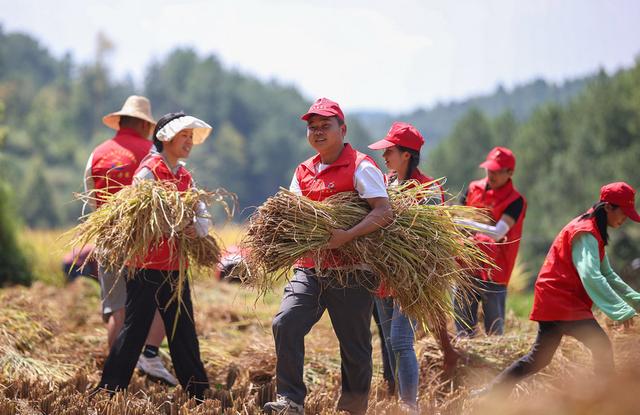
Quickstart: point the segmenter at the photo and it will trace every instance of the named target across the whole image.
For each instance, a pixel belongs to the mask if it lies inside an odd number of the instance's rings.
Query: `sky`
[[[509,88],[540,77],[555,82],[586,75],[603,68],[609,72],[632,65],[636,57],[640,57],[640,0],[467,0],[445,1],[407,0],[382,1],[374,0],[313,1],[295,0],[134,0],[86,1],[0,0],[0,22],[5,32],[22,31],[32,35],[58,57],[69,51],[77,62],[89,62],[95,58],[97,33],[103,33],[116,47],[107,57],[114,77],[131,76],[140,86],[149,63],[162,59],[176,47],[192,47],[202,56],[215,54],[225,66],[262,79],[296,86],[309,100],[325,95],[337,101],[347,110],[373,110],[403,112],[493,91],[499,85]]]

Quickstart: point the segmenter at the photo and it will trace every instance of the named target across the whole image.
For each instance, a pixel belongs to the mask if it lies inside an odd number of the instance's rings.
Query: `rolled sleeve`
[[[388,198],[388,195],[383,175],[379,168],[370,162],[365,160],[358,166],[354,175],[354,186],[360,197],[364,199],[378,198],[381,197]]]
[[[601,309],[609,318],[615,321],[623,321],[632,317],[636,314],[634,309],[629,306],[614,290],[606,278],[601,271],[601,265],[599,257],[598,243],[593,235],[586,233],[582,233],[575,238],[572,244],[572,259],[577,270],[583,285],[589,296],[597,307]]]

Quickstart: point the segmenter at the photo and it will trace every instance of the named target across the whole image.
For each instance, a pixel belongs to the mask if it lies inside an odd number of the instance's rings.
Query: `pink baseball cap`
[[[319,98],[313,103],[307,112],[300,118],[306,122],[311,115],[319,115],[327,117],[337,116],[341,121],[344,121],[344,115],[341,109],[337,103],[327,98]]]
[[[516,161],[512,151],[505,147],[495,147],[489,152],[485,161],[478,166],[492,171],[504,169],[508,169],[513,170],[515,167]]]
[[[384,139],[378,141],[368,146],[368,148],[375,150],[379,150],[395,146],[400,146],[412,149],[413,150],[419,151],[425,140],[418,130],[413,125],[402,122],[394,122]]]
[[[640,216],[635,208],[635,191],[631,186],[624,182],[615,182],[602,186],[600,192],[600,200],[607,202],[620,207],[627,216],[632,220],[636,222],[640,222]]]

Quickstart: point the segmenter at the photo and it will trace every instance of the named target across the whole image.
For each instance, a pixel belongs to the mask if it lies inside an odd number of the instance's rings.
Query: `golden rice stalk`
[[[115,271],[123,269],[126,265],[142,262],[150,248],[157,245],[164,239],[175,246],[174,253],[181,262],[186,262],[188,258],[198,265],[209,266],[219,255],[219,247],[214,238],[199,238],[185,232],[186,227],[194,223],[198,203],[203,202],[208,206],[214,203],[221,204],[229,215],[233,215],[236,195],[221,189],[211,192],[195,189],[179,192],[172,182],[145,180],[126,187],[114,194],[109,194],[103,191],[95,191],[87,195],[79,195],[82,200],[95,199],[98,193],[105,202],[99,209],[81,218],[82,222],[71,231],[73,238],[69,244],[75,247],[95,243],[95,248],[91,254],[104,268]]]
[[[454,222],[454,218],[476,208],[429,204],[423,201],[439,198],[439,190],[432,187],[432,183],[417,185],[412,182],[389,190],[389,198],[394,214],[394,221],[384,228],[354,240],[337,250],[329,251],[324,249],[331,235],[330,229],[348,229],[361,221],[370,211],[368,204],[355,193],[340,193],[320,202],[296,195],[283,189],[269,199],[251,216],[248,231],[242,243],[248,252],[244,270],[244,280],[264,293],[285,278],[296,260],[303,256],[313,256],[319,274],[345,282],[346,270],[325,272],[323,258],[338,255],[349,264],[366,264],[389,290],[407,315],[424,323],[436,324],[452,312],[451,294],[456,286],[456,293],[461,296],[470,288],[469,271],[489,261],[471,239],[466,237],[468,226]],[[362,280],[361,284],[374,290],[378,286]]]
[[[192,227],[196,218],[197,206],[203,202],[206,207],[217,203],[224,208],[228,216],[232,216],[237,202],[236,195],[223,189],[212,192],[192,188],[186,191],[178,191],[174,183],[166,181],[144,180],[125,187],[114,195],[100,190],[78,196],[83,201],[95,200],[98,196],[105,201],[98,209],[82,218],[82,222],[70,231],[72,235],[70,246],[75,248],[94,243],[95,247],[88,259],[94,258],[103,267],[114,272],[126,271],[127,278],[131,278],[135,271],[134,265],[143,262],[150,249],[164,241],[172,247],[172,260],[177,259],[179,266],[179,274],[175,289],[174,298],[180,299],[183,287],[189,276],[186,270],[188,264],[204,268],[214,268],[218,262],[221,249],[215,236],[198,237]]]

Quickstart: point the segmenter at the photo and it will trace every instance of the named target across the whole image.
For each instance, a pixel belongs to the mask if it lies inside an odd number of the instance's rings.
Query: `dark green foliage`
[[[202,118],[214,126],[214,133],[203,146],[195,148],[188,163],[198,183],[205,188],[224,187],[237,193],[243,208],[260,204],[282,186],[288,186],[294,167],[313,153],[306,140],[305,124],[298,118],[311,104],[294,88],[274,82],[261,82],[249,76],[224,68],[214,56],[199,57],[192,49],[177,49],[162,60],[151,64],[147,71],[143,90],[137,91],[129,81],[119,82],[111,78],[104,57],[109,51],[98,45],[100,53],[95,63],[77,66],[68,56],[58,61],[28,35],[4,33],[0,30],[0,95],[14,111],[7,117],[9,128],[6,145],[12,167],[6,175],[20,197],[20,210],[29,226],[46,227],[67,225],[75,221],[81,210],[80,204],[72,202],[74,192],[82,190],[82,179],[86,161],[91,151],[98,143],[111,137],[115,133],[102,125],[101,118],[108,112],[119,109],[126,97],[134,93],[143,94],[150,98],[154,115],[158,118],[165,113],[181,110]],[[348,140],[362,148],[371,140],[355,119],[348,119]]]
[[[27,285],[31,283],[32,276],[30,267],[18,243],[16,235],[17,224],[20,222],[15,213],[11,189],[4,179],[4,176],[0,170],[0,286],[11,284],[22,284]],[[0,125],[0,151],[2,150],[6,131],[3,125]],[[0,166],[4,166],[7,164],[5,160],[4,155],[0,153]],[[4,107],[0,100],[0,122],[2,122]]]
[[[0,286],[11,284],[20,284],[29,285],[32,278],[31,269],[23,252],[17,241],[16,229],[17,229],[16,223],[20,222],[16,217],[14,210],[11,205],[12,195],[9,186],[0,178],[0,248]]]
[[[507,92],[502,86],[497,87],[494,93],[445,104],[439,104],[430,109],[419,109],[410,113],[392,115],[387,113],[357,113],[356,116],[366,128],[369,134],[374,137],[383,137],[392,122],[398,120],[411,123],[417,127],[424,135],[426,141],[425,145],[427,149],[433,148],[444,138],[450,135],[459,121],[470,111],[475,109],[481,111],[485,116],[494,117],[506,112],[510,112],[512,117],[519,121],[526,120],[538,106],[548,103],[564,104],[581,92],[592,77],[588,77],[580,79],[572,80],[559,85],[550,84],[540,79],[516,87]]]

